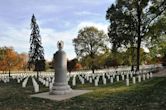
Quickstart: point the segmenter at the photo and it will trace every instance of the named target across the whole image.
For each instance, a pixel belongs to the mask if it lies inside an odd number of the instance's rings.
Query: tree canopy
[[[13,70],[24,70],[26,69],[27,61],[28,57],[27,59],[27,54],[24,53],[18,54],[13,48],[9,47],[0,47],[0,71],[6,72],[4,71],[9,71],[9,77],[10,75],[10,71]]]
[[[108,34],[111,39],[112,37],[113,43],[113,47],[118,46],[132,40],[128,40],[134,38],[136,42],[137,46],[137,70],[139,70],[140,60],[140,54],[141,42],[147,37],[146,34],[147,33],[149,32],[149,28],[153,25],[155,21],[157,21],[159,17],[161,17],[165,11],[166,9],[166,1],[164,0],[116,0],[116,4],[111,5],[111,7],[107,9],[106,19],[110,21],[110,25],[109,32]],[[116,41],[115,44],[113,41]],[[116,19],[117,16],[117,21]]]
[[[97,29],[98,28],[92,27],[86,27],[82,29],[78,32],[78,34],[77,38],[73,39],[73,43],[75,48],[75,52],[76,52],[78,58],[86,57],[86,56],[90,58],[91,60],[91,65],[90,63],[92,71],[94,72],[94,61],[93,61],[96,55],[97,55],[102,52],[103,52],[103,51],[107,46],[107,39],[108,39],[106,34],[102,31]]]

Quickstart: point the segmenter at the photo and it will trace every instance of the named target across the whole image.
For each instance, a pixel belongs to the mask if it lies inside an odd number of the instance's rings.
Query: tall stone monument
[[[53,86],[49,93],[51,94],[49,95],[62,95],[67,94],[71,92],[72,92],[72,90],[68,84],[67,79],[67,60],[66,53],[62,50],[64,45],[63,41],[58,41],[57,46],[59,50],[54,54],[54,59],[52,60],[56,63],[54,63],[55,74],[54,76],[55,78]]]

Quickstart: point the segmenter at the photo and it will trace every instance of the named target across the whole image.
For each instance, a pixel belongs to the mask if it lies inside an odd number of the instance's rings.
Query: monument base
[[[49,92],[40,93],[32,95],[30,95],[30,97],[34,97],[39,98],[52,100],[57,101],[61,101],[65,100],[78,96],[91,92],[93,91],[91,90],[72,90],[72,92],[68,94],[62,95],[50,95]]]
[[[52,88],[49,93],[51,95],[63,95],[68,94],[72,92],[72,90],[68,84],[66,83],[54,83]]]

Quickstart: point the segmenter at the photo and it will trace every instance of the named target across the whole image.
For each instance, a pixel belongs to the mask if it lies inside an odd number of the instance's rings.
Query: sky
[[[107,34],[107,27],[109,26],[109,22],[105,18],[107,9],[111,6],[111,4],[115,2],[115,0],[0,0],[0,47],[4,46],[8,46],[13,47],[16,51],[20,53],[24,52],[28,53],[30,45],[29,40],[31,31],[30,27],[31,19],[32,15],[34,14],[36,18],[40,29],[40,33],[42,40],[42,46],[44,47],[45,59],[51,61],[53,55],[57,50],[57,41],[61,40],[64,41],[64,50],[67,54],[69,60],[76,57],[76,56],[72,42],[72,39],[76,38],[80,29],[87,26],[94,26],[103,31]]]

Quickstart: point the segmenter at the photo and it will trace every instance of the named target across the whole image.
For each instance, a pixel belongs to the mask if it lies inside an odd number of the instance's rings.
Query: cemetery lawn
[[[129,87],[125,86],[125,82],[123,81],[117,82],[113,84],[109,84],[105,85],[101,84],[100,83],[98,87],[94,87],[92,84],[78,85],[76,87],[72,87],[72,88],[77,89],[85,89],[92,90],[94,91],[74,98],[59,102],[48,100],[36,98],[30,98],[29,95],[34,94],[33,89],[33,87],[31,81],[28,81],[27,87],[22,89],[21,84],[16,84],[16,80],[12,80],[8,83],[4,83],[0,82],[0,110],[165,110],[166,108],[166,77],[159,77],[157,78],[153,78],[134,85],[130,85]],[[40,91],[45,93],[49,89],[45,87],[40,85]]]

